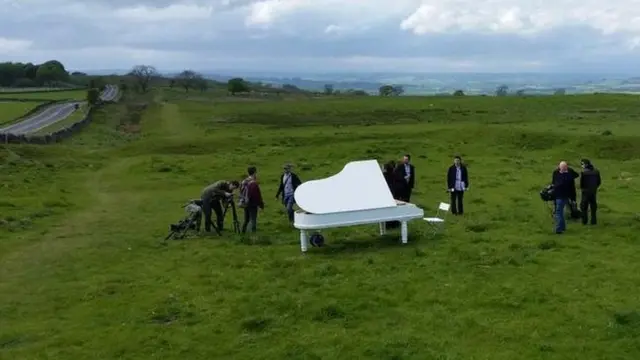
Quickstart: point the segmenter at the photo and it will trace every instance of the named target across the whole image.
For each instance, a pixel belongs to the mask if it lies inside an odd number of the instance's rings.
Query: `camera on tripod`
[[[183,207],[185,209],[186,215],[183,219],[176,223],[170,225],[169,235],[164,240],[172,239],[176,239],[176,240],[185,238],[190,231],[196,232],[200,230],[201,221],[203,216],[203,202],[199,199],[194,199],[187,202]],[[212,200],[213,201],[219,201],[222,206],[222,216],[223,222],[230,209],[232,214],[233,228],[236,233],[240,233],[240,226],[238,218],[233,194],[220,199]],[[217,227],[216,223],[212,223],[211,225],[218,235],[222,235],[222,230]]]

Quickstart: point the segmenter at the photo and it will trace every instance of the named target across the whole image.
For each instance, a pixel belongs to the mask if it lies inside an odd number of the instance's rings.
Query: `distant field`
[[[0,88],[0,93],[16,93],[20,92],[21,93],[36,92],[40,92],[47,91],[45,92],[65,91],[69,91],[69,88],[64,88],[42,87],[34,87],[32,88]]]
[[[23,115],[34,108],[43,103],[37,102],[2,102],[0,98],[0,126],[9,124],[19,117]]]
[[[86,90],[71,90],[67,91],[62,91],[40,92],[26,92],[18,94],[4,94],[0,92],[0,100],[3,98],[11,98],[34,99],[61,100],[65,99],[82,100],[86,99]]]

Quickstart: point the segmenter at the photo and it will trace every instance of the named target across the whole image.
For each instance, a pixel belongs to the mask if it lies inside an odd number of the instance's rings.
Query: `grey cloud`
[[[206,66],[214,62],[221,65],[255,67],[260,65],[287,68],[295,66],[305,67],[297,59],[305,58],[308,64],[328,64],[328,61],[311,59],[346,58],[356,56],[390,58],[439,58],[442,62],[466,60],[489,64],[499,64],[511,62],[540,61],[558,69],[570,69],[575,64],[591,69],[615,66],[630,66],[639,57],[626,55],[621,45],[624,39],[622,35],[603,36],[587,28],[566,28],[528,38],[511,35],[484,35],[467,33],[416,35],[399,29],[399,20],[382,24],[368,31],[337,36],[322,33],[329,24],[327,19],[321,21],[309,13],[294,17],[293,21],[268,30],[244,28],[244,15],[236,10],[256,1],[252,0],[240,0],[224,5],[224,1],[195,1],[200,4],[218,5],[219,12],[214,14],[211,19],[187,22],[129,23],[114,19],[107,10],[140,5],[163,7],[177,2],[168,0],[152,1],[97,0],[85,4],[94,12],[67,14],[61,10],[49,16],[41,10],[10,15],[6,12],[0,13],[0,35],[6,37],[34,40],[34,49],[54,55],[59,51],[95,47],[109,47],[118,46],[165,51],[182,51],[192,54],[186,67]],[[69,0],[51,0],[50,4],[63,9],[73,1]],[[32,1],[24,0],[23,7],[30,7],[43,0]],[[158,59],[158,67],[171,63],[169,59]],[[339,59],[331,64],[339,66]],[[121,61],[114,55],[113,62]],[[613,49],[619,49],[617,53],[611,53]]]
[[[606,45],[599,37],[585,29],[566,29],[565,31],[549,33],[535,38],[524,38],[513,35],[445,34],[439,35],[417,36],[389,27],[378,29],[374,32],[340,38],[333,38],[310,33],[300,33],[296,35],[266,35],[262,38],[249,38],[248,33],[243,31],[230,31],[220,37],[203,40],[194,38],[145,40],[138,41],[134,38],[127,43],[133,46],[146,47],[161,50],[173,50],[220,54],[222,48],[225,55],[239,57],[344,57],[355,56],[378,57],[435,57],[457,59],[485,58],[490,59],[511,58],[515,59],[562,58],[570,55]],[[259,31],[253,34],[260,35]]]

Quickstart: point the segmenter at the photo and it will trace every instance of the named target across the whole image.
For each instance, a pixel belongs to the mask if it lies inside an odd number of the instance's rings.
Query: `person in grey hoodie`
[[[282,202],[285,207],[287,211],[289,221],[293,224],[294,218],[294,212],[293,207],[295,203],[294,193],[297,188],[301,183],[300,179],[296,174],[291,171],[292,167],[290,164],[286,164],[283,169],[284,170],[280,178],[280,184],[276,195],[276,199],[282,198]]]

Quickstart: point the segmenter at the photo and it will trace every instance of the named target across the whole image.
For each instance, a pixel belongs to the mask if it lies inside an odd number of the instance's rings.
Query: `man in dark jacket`
[[[556,199],[555,200],[555,219],[556,223],[555,232],[558,234],[562,234],[566,229],[566,222],[564,216],[564,209],[568,202],[569,202],[572,191],[572,187],[575,187],[574,178],[573,174],[570,173],[566,162],[562,161],[552,175],[552,182]]]
[[[575,181],[572,181],[570,185],[569,196],[569,200],[576,202],[577,200],[577,190],[575,185]],[[577,172],[572,168],[567,166],[567,170],[568,172],[574,180],[580,176],[578,172]],[[554,172],[552,176],[553,178],[560,171],[558,167]]]
[[[567,209],[569,210],[569,214],[572,219],[576,219],[581,218],[579,207],[577,203],[577,192],[576,185],[574,180],[580,176],[572,167],[567,167],[567,170],[573,179],[569,186],[569,192],[568,196]],[[559,169],[557,168],[552,176],[552,179],[559,171]]]
[[[294,193],[297,188],[301,183],[300,179],[296,174],[291,171],[292,167],[289,163],[284,166],[284,171],[280,178],[280,184],[276,195],[276,199],[279,199],[282,193],[282,203],[286,208],[288,216],[290,222],[293,223],[294,219],[294,211],[293,207],[295,203]]]
[[[256,167],[252,166],[248,168],[248,178],[245,179],[242,184],[242,190],[244,194],[240,196],[246,196],[246,201],[244,205],[244,221],[242,229],[243,234],[247,232],[247,228],[250,224],[250,230],[255,233],[257,230],[257,224],[258,208],[265,210],[264,209],[264,204],[259,185],[257,181],[257,171]]]
[[[202,208],[205,224],[205,232],[211,232],[212,218],[212,210],[215,212],[218,231],[222,231],[224,222],[223,211],[224,205],[231,197],[234,190],[238,188],[240,182],[236,181],[232,181],[220,180],[204,188],[201,194]]]
[[[469,187],[468,172],[466,166],[462,165],[462,160],[460,156],[455,156],[453,165],[449,167],[447,174],[447,187],[451,197],[451,204],[452,214],[457,215],[463,215],[464,210],[463,207],[463,197],[464,193]]]
[[[586,225],[588,221],[588,212],[590,209],[591,219],[591,224],[594,225],[597,223],[596,211],[597,213],[597,204],[596,195],[601,183],[601,178],[599,170],[596,169],[588,159],[582,159],[581,163],[583,169],[580,180],[581,198],[580,206],[582,214],[582,223]]]
[[[415,167],[411,164],[410,159],[411,158],[409,154],[405,154],[403,158],[401,163],[397,165],[397,166],[394,172],[394,180],[395,186],[397,193],[396,195],[398,199],[402,201],[409,202],[410,200],[411,194],[415,184]]]

